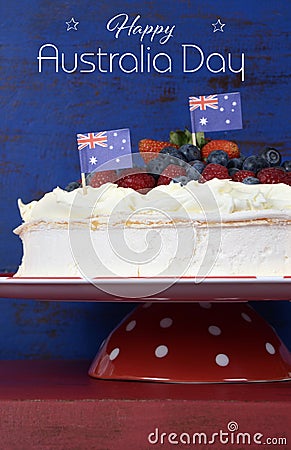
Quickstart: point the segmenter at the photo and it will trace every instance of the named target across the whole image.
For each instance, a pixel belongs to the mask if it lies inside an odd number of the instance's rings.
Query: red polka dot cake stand
[[[89,375],[94,378],[112,380],[130,380],[175,383],[204,383],[259,382],[291,380],[291,355],[274,330],[248,303],[248,301],[271,300],[291,300],[291,277],[276,278],[236,277],[223,277],[205,278],[202,282],[189,278],[172,279],[166,278],[93,279],[89,280],[73,278],[15,278],[5,275],[0,276],[0,297],[21,298],[32,298],[59,301],[141,302],[140,306],[133,310],[108,337],[102,344],[89,370]]]
[[[287,380],[291,379],[291,355],[269,324],[257,314],[253,308],[246,303],[217,303],[202,302],[198,303],[146,303],[138,307],[126,317],[102,344],[88,374],[95,378],[122,380],[132,380],[181,383],[257,382]]]

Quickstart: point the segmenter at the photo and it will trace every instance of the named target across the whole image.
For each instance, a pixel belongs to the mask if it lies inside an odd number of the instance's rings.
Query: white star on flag
[[[206,125],[208,121],[207,118],[203,117],[200,119],[200,124],[202,125]]]
[[[89,159],[89,163],[93,165],[96,165],[98,160],[97,159],[95,156],[93,156]]]

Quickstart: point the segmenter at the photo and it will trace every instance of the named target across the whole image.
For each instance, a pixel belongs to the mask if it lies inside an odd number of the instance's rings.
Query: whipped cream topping
[[[276,216],[291,219],[291,187],[284,184],[267,184],[249,185],[229,180],[222,180],[214,179],[204,183],[193,181],[189,182],[186,186],[182,186],[178,183],[172,183],[156,187],[145,194],[141,194],[132,189],[119,187],[115,184],[107,183],[98,188],[87,187],[85,195],[82,188],[69,192],[65,191],[58,187],[43,196],[40,200],[25,204],[19,199],[18,203],[22,219],[25,223],[38,220],[50,221],[55,220],[63,221],[70,220],[80,220],[112,215],[127,215],[136,213],[146,215],[164,212],[174,217],[185,217],[198,220],[202,217],[207,218],[211,216],[225,220],[240,220],[244,218],[255,218]]]

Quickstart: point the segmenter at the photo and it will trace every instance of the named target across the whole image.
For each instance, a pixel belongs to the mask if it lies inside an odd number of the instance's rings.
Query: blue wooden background
[[[239,142],[242,152],[246,154],[255,153],[267,144],[277,147],[285,157],[291,158],[290,144],[290,20],[289,3],[285,0],[243,1],[244,2],[205,0],[201,2],[187,0],[131,1],[126,0],[100,1],[13,0],[7,1],[1,0],[0,30],[1,36],[1,130],[0,193],[1,203],[0,226],[0,271],[15,271],[21,258],[21,243],[12,231],[20,222],[16,201],[20,195],[25,203],[38,198],[58,185],[64,187],[68,182],[79,178],[79,164],[74,135],[78,132],[105,130],[127,127],[131,129],[133,147],[136,152],[138,140],[144,137],[166,139],[170,130],[190,126],[187,102],[187,96],[225,92],[240,91],[242,96],[244,130],[216,134],[217,138],[226,136]],[[0,299],[0,358],[73,358],[92,357],[100,343],[112,327],[133,307],[129,304],[94,304],[46,302]],[[176,25],[173,36],[165,46],[145,40],[145,45],[150,45],[152,54],[162,51],[168,52],[173,61],[173,73],[161,74],[155,72],[127,74],[116,68],[113,73],[54,72],[52,63],[44,62],[43,73],[38,72],[37,55],[41,44],[51,43],[58,47],[60,53],[65,53],[67,67],[72,66],[74,52],[95,52],[99,46],[106,52],[139,52],[139,35],[128,36],[121,34],[117,40],[106,28],[107,20],[119,13],[128,13],[131,21],[139,14],[141,24]],[[181,45],[190,43],[199,46],[206,56],[217,51],[227,59],[227,54],[231,53],[234,67],[239,67],[241,53],[245,53],[245,81],[241,82],[241,76],[228,70],[224,73],[211,73],[205,66],[195,73],[182,73]],[[291,304],[286,302],[264,303],[254,305],[274,326],[291,350]],[[213,32],[213,24],[219,17],[225,25],[224,32]],[[79,22],[76,30],[66,31],[66,24],[72,17]]]

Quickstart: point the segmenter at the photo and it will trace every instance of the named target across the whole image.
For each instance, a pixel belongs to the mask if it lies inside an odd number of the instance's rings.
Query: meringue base
[[[80,221],[75,220],[54,222],[36,221],[23,224],[14,231],[23,241],[23,259],[15,277],[80,277],[84,278],[107,277],[160,277],[167,276],[176,277],[189,276],[193,277],[216,276],[282,276],[291,274],[291,221],[282,219],[268,218],[232,222],[208,223],[193,220],[171,219],[166,223],[149,219],[111,223],[94,218]]]

